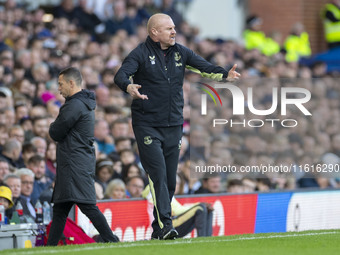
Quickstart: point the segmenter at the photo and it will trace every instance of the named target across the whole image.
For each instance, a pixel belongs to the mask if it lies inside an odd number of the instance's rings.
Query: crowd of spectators
[[[279,109],[271,115],[270,119],[297,119],[298,125],[293,128],[285,128],[278,122],[272,126],[268,124],[260,128],[224,125],[212,127],[211,119],[218,118],[241,122],[245,119],[265,119],[265,116],[255,116],[248,112],[241,116],[232,116],[232,100],[229,93],[221,93],[223,107],[217,108],[208,100],[209,119],[201,117],[199,101],[202,91],[197,89],[202,77],[188,70],[183,88],[185,97],[183,136],[178,173],[176,194],[267,191],[273,189],[290,189],[306,187],[316,187],[325,188],[338,186],[337,178],[306,171],[304,165],[312,166],[317,163],[340,164],[339,98],[340,88],[336,82],[337,74],[327,73],[325,63],[318,62],[311,67],[300,66],[298,62],[286,62],[284,50],[268,56],[255,49],[246,50],[242,43],[231,40],[215,40],[200,37],[198,28],[190,26],[176,9],[171,0],[163,0],[158,7],[153,0],[118,0],[106,1],[102,12],[95,12],[82,0],[76,4],[71,0],[63,0],[60,5],[53,8],[53,17],[42,8],[30,11],[12,1],[7,1],[0,12],[0,182],[12,187],[11,180],[20,181],[21,192],[13,191],[13,200],[24,199],[22,203],[33,204],[39,199],[49,200],[56,171],[56,145],[48,135],[49,124],[54,121],[64,100],[58,92],[57,75],[64,67],[75,66],[81,70],[84,82],[83,87],[95,92],[97,102],[95,132],[97,160],[96,169],[96,191],[98,199],[118,199],[140,197],[147,182],[147,176],[140,163],[131,125],[130,108],[131,98],[113,83],[114,76],[125,56],[147,37],[146,24],[149,17],[156,12],[168,13],[173,18],[177,32],[176,41],[187,46],[209,61],[228,70],[235,62],[243,78],[235,84],[246,94],[247,88],[253,88],[253,105],[260,109],[270,109],[273,96],[272,87],[300,87],[311,91],[312,99],[305,105],[313,116],[305,116],[295,107],[288,108],[287,116],[280,115]],[[233,173],[194,175],[195,166],[199,164],[214,165],[274,165],[285,164],[294,165],[297,173],[253,174]],[[34,214],[32,207],[26,209]]]

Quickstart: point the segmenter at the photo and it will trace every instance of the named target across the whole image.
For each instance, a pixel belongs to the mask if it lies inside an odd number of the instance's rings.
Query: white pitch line
[[[27,255],[46,254],[65,253],[69,253],[88,250],[97,250],[111,248],[109,249],[116,248],[127,248],[134,247],[157,246],[172,245],[185,244],[208,243],[225,242],[229,242],[249,240],[267,239],[280,238],[293,237],[308,236],[312,236],[332,234],[339,234],[339,232],[331,231],[330,232],[310,233],[293,234],[279,235],[266,236],[258,237],[257,236],[251,237],[243,237],[236,239],[230,239],[210,240],[207,237],[206,239],[191,241],[194,239],[181,239],[185,241],[159,241],[159,243],[155,242],[145,243],[140,243],[136,242],[132,243],[128,242],[122,243],[109,244],[98,246],[90,247],[74,248],[68,249],[70,250],[65,249],[67,246],[63,249],[50,250],[20,251],[15,252],[11,251],[11,255]]]

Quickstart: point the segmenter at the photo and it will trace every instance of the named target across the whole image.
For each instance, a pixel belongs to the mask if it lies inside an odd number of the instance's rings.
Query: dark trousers
[[[164,228],[164,226],[172,224],[171,215],[171,208],[170,203],[175,191],[176,183],[176,177],[182,134],[182,126],[162,127],[133,126],[133,128],[137,143],[141,161],[143,167],[149,176],[151,191],[155,207],[154,208],[154,216],[155,220],[152,224],[154,231],[157,231]]]
[[[73,202],[66,202],[62,203],[55,203],[53,207],[53,218],[47,242],[47,246],[56,246],[58,243],[61,237],[65,227],[67,217],[72,207],[75,203]],[[98,231],[100,235],[104,242],[118,242],[117,238],[112,232],[104,216],[95,204],[88,204],[76,203],[82,212],[90,219],[94,226]]]
[[[189,233],[196,227],[198,237],[208,236],[212,236],[212,212],[208,210],[204,203],[201,203],[191,208],[187,211],[176,217],[174,217],[173,222],[174,226],[179,233],[178,237],[183,237]]]

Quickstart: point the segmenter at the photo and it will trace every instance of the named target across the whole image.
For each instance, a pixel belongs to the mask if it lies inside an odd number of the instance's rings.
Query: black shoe
[[[163,238],[161,239],[166,240],[171,240],[175,239],[178,235],[178,233],[176,229],[171,225],[168,225],[166,226],[162,229],[163,233]]]
[[[111,242],[120,242],[119,237],[117,235],[113,234],[114,238],[115,239]]]
[[[155,230],[157,231],[154,230],[151,235],[151,240],[161,240],[162,238],[162,231],[160,230]]]

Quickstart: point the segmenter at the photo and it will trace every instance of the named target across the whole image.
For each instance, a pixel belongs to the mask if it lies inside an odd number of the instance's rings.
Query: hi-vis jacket
[[[204,77],[208,77],[215,80],[220,81],[228,76],[228,71],[219,66],[215,66],[205,60],[196,54],[191,50],[177,43],[173,46],[169,47],[166,51],[162,50],[159,43],[154,42],[149,36],[146,42],[142,43],[131,52],[122,63],[122,66],[116,74],[114,81],[122,90],[126,92],[127,86],[132,82],[129,78],[133,79],[133,83],[141,85],[139,92],[148,96],[148,100],[137,99],[133,100],[131,107],[132,113],[132,124],[136,126],[142,126],[163,127],[181,125],[183,124],[183,109],[184,103],[182,86],[185,72],[185,67],[195,72],[199,72]]]
[[[327,42],[329,43],[340,42],[340,8],[333,4],[326,4],[325,7],[321,13],[324,25],[325,37]]]

